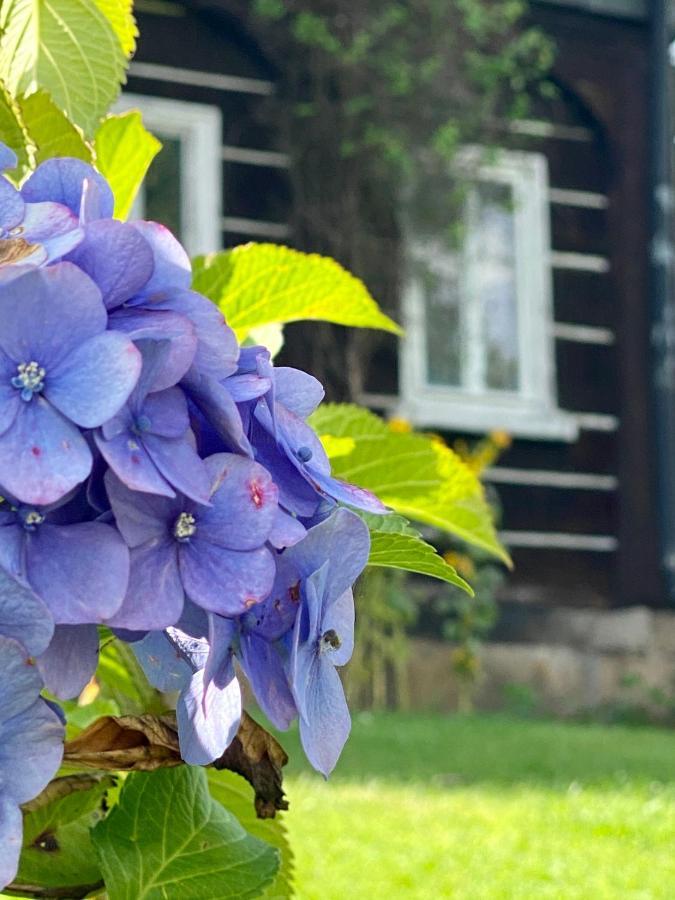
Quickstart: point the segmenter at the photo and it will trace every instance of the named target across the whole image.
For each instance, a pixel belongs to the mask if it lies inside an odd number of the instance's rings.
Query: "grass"
[[[413,900],[493,898],[538,900],[542,898],[675,898],[675,733],[656,729],[614,727],[511,719],[500,716],[452,717],[386,714],[356,716],[352,737],[332,778],[326,784],[303,764],[296,733],[281,737],[291,756],[286,790],[292,805],[286,819],[296,857],[296,883],[299,900]]]

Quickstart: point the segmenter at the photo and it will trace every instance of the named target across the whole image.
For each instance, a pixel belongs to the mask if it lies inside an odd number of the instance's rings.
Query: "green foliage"
[[[372,491],[386,504],[399,513],[421,523],[437,527],[485,550],[508,564],[510,559],[496,536],[492,514],[479,479],[459,457],[436,437],[419,433],[396,433],[388,429],[383,421],[369,412],[352,405],[326,404],[313,413],[310,422],[324,441],[326,436],[353,440],[353,449],[349,452],[342,451],[332,458],[333,473],[337,476]],[[327,451],[330,455],[330,441],[326,441]]]
[[[211,768],[207,774],[211,796],[236,817],[247,832],[279,850],[281,862],[279,870],[273,882],[265,890],[262,896],[268,900],[285,900],[293,896],[293,877],[294,859],[283,815],[279,814],[273,819],[259,819],[255,813],[254,802],[254,792],[248,783],[240,776],[226,770],[217,771]]]
[[[96,133],[95,144],[97,168],[107,179],[112,189],[115,200],[114,214],[117,219],[126,219],[150,164],[161,148],[161,143],[143,127],[140,111],[131,111],[120,115],[111,115],[104,120]]]
[[[304,254],[286,247],[269,244],[248,244],[228,251],[194,259],[194,289],[204,294],[216,303],[241,341],[252,329],[272,323],[286,323],[307,318],[363,328],[377,328],[399,334],[399,326],[382,313],[364,285],[333,260],[313,254]]]
[[[90,830],[103,816],[103,800],[114,779],[109,777],[84,775],[57,779],[51,783],[43,795],[28,805],[24,815],[24,838],[22,855],[16,883],[53,888],[95,884],[101,881],[101,872],[90,838]]]
[[[27,96],[39,89],[47,91],[60,109],[89,135],[93,134],[98,121],[106,112],[117,96],[124,77],[126,58],[119,40],[107,18],[93,0],[59,0],[57,5],[44,0],[4,0],[0,7],[0,78],[15,97]]]
[[[221,900],[259,896],[263,888],[272,882],[279,865],[277,851],[262,841],[247,834],[236,819],[210,796],[205,771],[197,767],[181,766],[177,768],[159,770],[151,774],[135,773],[126,778],[118,803],[105,820],[97,825],[92,834],[110,900],[159,900],[172,896],[187,900]]]
[[[136,47],[136,40],[138,36],[138,29],[133,14],[133,0],[94,0],[96,5],[106,17],[118,39],[124,54],[128,57],[132,55]]]
[[[25,126],[36,149],[35,156],[36,163],[58,156],[68,156],[80,158],[88,162],[92,162],[92,149],[85,141],[82,132],[73,124],[45,91],[39,90],[18,101]]]
[[[439,556],[436,548],[426,542],[404,517],[394,514],[382,516],[362,514],[371,532],[371,548],[369,558],[369,565],[404,570],[430,576],[450,583],[472,595],[473,591],[467,583],[443,557]]]
[[[17,154],[19,171],[27,169],[32,163],[34,155],[34,148],[30,140],[21,116],[21,111],[18,104],[0,81],[0,132],[3,142]]]

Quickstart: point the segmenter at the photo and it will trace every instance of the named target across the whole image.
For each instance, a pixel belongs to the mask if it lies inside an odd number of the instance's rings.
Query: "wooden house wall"
[[[532,119],[509,136],[509,145],[545,153],[549,163],[556,357],[559,404],[578,418],[579,436],[573,443],[516,439],[488,476],[497,491],[502,509],[501,527],[517,566],[504,591],[505,600],[599,606],[661,601],[650,472],[647,390],[646,181],[646,89],[645,37],[639,26],[597,19],[583,12],[535,9],[534,16],[559,43],[556,71],[562,99],[534,111]],[[250,240],[289,240],[287,223],[292,202],[285,151],[263,114],[274,98],[274,75],[265,62],[225,21],[187,12],[181,16],[140,14],[141,40],[128,87],[135,92],[215,104],[223,113],[223,246]],[[382,337],[371,358],[366,396],[376,408],[395,407],[397,352],[395,341]]]

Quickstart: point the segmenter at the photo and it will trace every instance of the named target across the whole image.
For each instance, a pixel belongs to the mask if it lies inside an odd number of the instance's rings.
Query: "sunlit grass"
[[[327,784],[303,767],[295,735],[283,736],[292,758],[287,788],[292,807],[286,818],[296,856],[296,885],[301,900],[342,900],[346,898],[525,898],[675,898],[675,734],[666,731],[511,720],[500,717],[421,717],[388,715],[357,718],[352,739],[333,778]]]

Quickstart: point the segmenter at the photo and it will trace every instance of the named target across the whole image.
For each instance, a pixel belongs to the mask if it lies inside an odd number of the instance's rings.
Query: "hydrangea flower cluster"
[[[20,804],[35,796],[58,770],[64,729],[56,710],[39,696],[43,686],[61,700],[77,696],[93,675],[98,657],[98,625],[110,626],[121,639],[130,641],[151,683],[163,691],[178,691],[177,717],[182,755],[188,764],[207,764],[221,755],[235,735],[241,713],[241,694],[234,667],[237,660],[264,712],[282,729],[298,716],[303,745],[312,764],[326,775],[333,769],[349,730],[349,714],[336,668],[349,661],[353,640],[353,583],[368,561],[369,531],[359,516],[339,504],[379,513],[387,511],[373,495],[333,478],[324,449],[306,419],[322,399],[323,389],[313,377],[291,368],[275,367],[265,347],[240,347],[216,306],[192,290],[190,263],[178,241],[159,223],[115,221],[110,187],[90,166],[76,159],[52,159],[40,165],[19,190],[0,176],[0,662],[4,676],[0,694],[0,845],[12,848],[0,865],[0,886],[15,874],[21,835]],[[0,169],[16,165],[12,152],[0,144]]]

